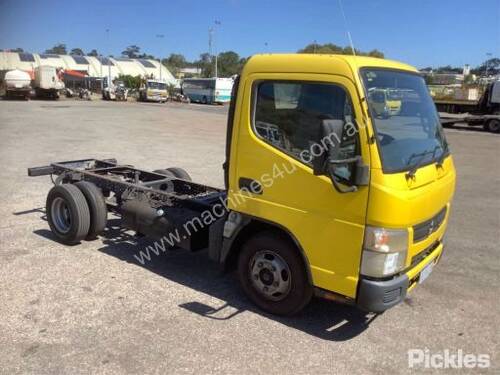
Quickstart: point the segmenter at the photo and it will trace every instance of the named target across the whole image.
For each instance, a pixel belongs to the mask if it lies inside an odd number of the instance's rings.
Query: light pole
[[[215,19],[214,24],[216,26],[209,27],[209,54],[212,55],[212,46],[214,46],[213,51],[214,61],[215,65],[214,70],[216,79],[218,76],[218,61],[217,50],[215,46],[215,36],[214,38],[215,32],[215,27],[221,25],[221,22]]]
[[[107,80],[108,91],[111,87],[111,63],[110,59],[111,53],[109,53],[110,51],[110,38],[109,34],[110,30],[108,29],[106,29],[107,40],[108,48],[108,82]]]
[[[161,82],[162,78],[162,71],[161,66],[162,64],[161,59],[161,55],[159,58],[159,79]],[[162,39],[164,38],[164,34],[156,34],[156,38]]]

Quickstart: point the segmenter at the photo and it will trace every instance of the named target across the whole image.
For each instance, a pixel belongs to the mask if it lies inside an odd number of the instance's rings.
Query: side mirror
[[[369,181],[369,170],[368,166],[364,164],[360,156],[356,156],[348,159],[340,159],[340,145],[342,140],[344,125],[344,121],[340,120],[326,119],[322,123],[319,142],[322,146],[327,148],[317,157],[313,158],[313,171],[314,175],[325,175],[329,176],[335,189],[341,193],[356,192],[358,186],[366,186]],[[340,165],[355,164],[352,169],[350,181],[352,181],[352,185],[345,188],[338,182],[338,176],[335,176],[335,171]]]
[[[328,161],[337,159],[339,152],[339,146],[342,140],[344,124],[344,120],[326,119],[322,121],[320,129],[319,140],[319,144],[328,149],[322,150],[321,154],[313,159],[313,171],[314,175],[323,175],[328,173]]]

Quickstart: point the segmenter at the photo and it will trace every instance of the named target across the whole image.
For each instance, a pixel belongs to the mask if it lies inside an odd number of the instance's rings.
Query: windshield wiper
[[[448,145],[445,141],[442,151],[441,155],[436,160],[436,165],[437,167],[441,167],[444,161],[444,160],[449,153],[448,150]]]
[[[435,154],[438,149],[443,148],[439,145],[435,145],[434,149],[421,152],[422,153],[414,153],[410,156],[407,163],[408,166],[410,162],[414,157],[421,156],[421,157],[410,169],[407,173],[406,176],[407,179],[412,178],[414,177],[416,172],[423,162],[427,154],[432,154],[432,159],[434,159]]]

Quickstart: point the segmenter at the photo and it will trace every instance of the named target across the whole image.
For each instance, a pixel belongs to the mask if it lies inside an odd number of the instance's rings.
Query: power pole
[[[214,75],[216,78],[218,74],[217,63],[217,54],[214,47],[214,27],[210,27],[208,31],[209,31],[209,55],[213,58],[214,62]]]
[[[161,82],[162,78],[162,71],[161,66],[162,64],[161,59],[161,55],[159,58],[159,79]],[[157,34],[156,37],[157,38],[163,39],[164,38],[164,34]]]

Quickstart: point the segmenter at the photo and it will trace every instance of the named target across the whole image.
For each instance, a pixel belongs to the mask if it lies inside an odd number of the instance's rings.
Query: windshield
[[[425,165],[440,159],[447,154],[448,148],[435,106],[429,94],[423,78],[416,74],[382,69],[362,69],[362,76],[367,96],[367,100],[375,130],[384,172],[392,173],[410,170],[420,166]]]
[[[147,84],[148,88],[153,89],[166,90],[166,85],[167,84],[158,82],[150,81]]]

